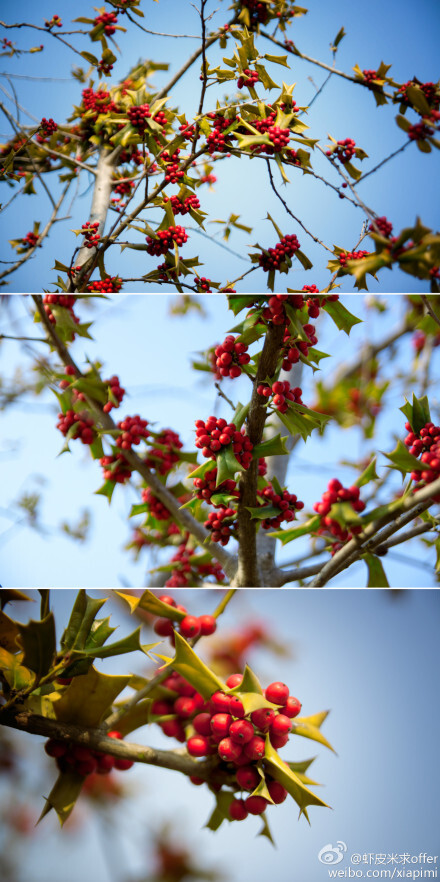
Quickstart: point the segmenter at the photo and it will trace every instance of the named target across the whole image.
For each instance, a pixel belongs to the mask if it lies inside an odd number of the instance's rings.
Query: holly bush
[[[221,599],[213,614],[193,615],[170,595],[157,596],[149,590],[142,593],[116,593],[135,616],[148,617],[158,635],[165,636],[164,623],[170,626],[166,632],[176,650],[170,657],[161,643],[141,644],[141,626],[125,637],[115,641],[109,617],[98,618],[107,597],[93,598],[82,589],[76,596],[66,628],[58,636],[48,590],[41,590],[40,618],[23,624],[0,611],[0,725],[48,737],[43,749],[54,760],[56,779],[42,809],[40,820],[53,808],[62,824],[68,819],[83,788],[90,790],[101,777],[129,770],[137,761],[188,775],[192,784],[209,786],[215,806],[206,827],[216,832],[223,822],[244,821],[249,814],[263,816],[262,834],[271,838],[266,811],[292,797],[307,820],[310,806],[327,807],[325,802],[310,789],[315,783],[306,773],[312,761],[285,761],[278,752],[287,745],[291,732],[333,749],[320,730],[328,711],[301,717],[301,702],[282,681],[273,681],[264,689],[250,667],[223,678],[203,661],[195,648],[200,637],[209,637],[216,632],[218,619],[234,596],[234,588]],[[131,653],[141,653],[157,665],[151,676],[105,674],[96,668],[94,662]],[[160,727],[165,736],[186,746],[165,751],[133,742],[133,733],[144,727]],[[2,607],[12,600],[29,600],[21,591],[1,591]]]
[[[334,352],[343,347],[342,339],[362,324],[338,295],[227,295],[231,326],[220,329],[217,341],[205,340],[206,348],[193,363],[204,378],[214,380],[216,405],[196,418],[191,443],[184,445],[176,425],[156,425],[146,413],[127,413],[123,375],[115,347],[110,370],[103,370],[99,358],[81,355],[78,347],[90,342],[107,305],[104,295],[51,295],[6,299],[10,307],[19,303],[36,322],[36,336],[12,337],[11,345],[41,342],[47,350],[43,360],[36,356],[37,379],[3,391],[5,408],[27,391],[50,391],[57,399],[58,417],[53,421],[62,438],[61,452],[87,451],[98,467],[94,491],[109,503],[133,493],[135,501],[127,511],[135,526],[128,549],[138,555],[158,551],[159,563],[148,576],[148,584],[171,588],[212,584],[236,587],[342,584],[354,563],[364,562],[368,587],[387,587],[387,554],[392,561],[395,546],[417,540],[437,554],[437,564],[425,564],[437,573],[439,548],[437,504],[440,500],[440,429],[435,420],[435,350],[440,338],[439,305],[436,296],[416,295],[396,298],[401,319],[378,340],[369,340],[370,315],[385,316],[389,308],[384,297],[364,304],[361,295],[350,298],[350,306],[363,305],[368,343],[356,349],[354,362],[343,361],[332,373],[325,368],[329,354],[317,348],[318,335],[332,327]],[[317,475],[332,435],[342,456],[329,479],[320,481],[318,496],[305,483],[299,499],[296,483],[305,446],[322,437],[321,453],[314,456]],[[383,411],[391,418],[393,440],[383,452],[376,445],[377,422]],[[20,509],[38,528],[37,503],[29,493],[20,499]],[[366,445],[357,458],[343,434],[357,426]],[[142,376],[157,374],[156,357],[142,353]],[[209,306],[209,296],[177,304],[182,311]],[[85,539],[87,523],[69,529],[73,538]],[[348,466],[356,477],[347,483],[339,469]],[[94,306],[93,321],[83,321],[89,305]],[[286,561],[285,548],[301,555]],[[405,344],[416,354],[412,361],[404,353]],[[402,349],[403,359],[394,362],[396,346]],[[126,297],[120,294],[115,301],[122,305]],[[217,416],[220,402],[226,416]],[[196,636],[190,629],[183,636]]]
[[[153,4],[142,0],[108,0],[103,7],[76,6],[74,20],[69,3],[48,18],[32,9],[30,21],[15,21],[15,11],[9,10],[1,52],[7,64],[3,110],[10,131],[0,149],[6,208],[21,206],[7,232],[14,251],[0,275],[6,282],[18,270],[17,287],[62,292],[117,292],[121,290],[236,291],[275,291],[290,283],[289,291],[366,290],[372,279],[384,292],[391,283],[385,269],[398,270],[397,289],[439,291],[440,237],[421,216],[422,209],[431,214],[434,152],[439,148],[440,90],[432,72],[426,82],[414,74],[411,56],[399,59],[399,75],[363,41],[360,64],[345,47],[353,22],[333,33],[333,14],[327,9],[326,60],[315,57],[322,53],[321,9],[312,10],[281,0],[184,3]],[[27,97],[16,94],[14,78],[29,77],[36,85],[43,70],[45,87],[42,117],[25,124],[20,108]],[[419,35],[413,30],[411,47],[421,66],[432,31],[428,16]],[[413,11],[410,4],[400,10],[402,35],[407,38]],[[359,15],[359,29],[388,30]],[[41,105],[42,93],[28,85],[33,110]],[[182,31],[168,33],[170,9]],[[69,59],[76,65],[69,76],[56,82],[61,70],[69,74]],[[37,273],[20,274],[30,260]],[[16,73],[16,62],[25,63],[27,74]],[[139,47],[142,59],[133,59],[133,46]],[[28,46],[35,33],[44,42]],[[49,265],[41,249],[49,247]],[[345,70],[337,63],[342,50]],[[76,200],[73,228],[70,212]],[[420,186],[420,168],[427,177]],[[181,45],[196,47],[186,54]],[[390,171],[392,160],[401,171]]]

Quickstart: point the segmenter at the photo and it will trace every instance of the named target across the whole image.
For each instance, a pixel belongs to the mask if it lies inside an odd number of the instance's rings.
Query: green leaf
[[[303,524],[284,530],[268,533],[271,537],[280,539],[283,545],[288,543],[304,535],[314,532],[320,525],[321,520],[320,515],[316,515]]]
[[[2,611],[0,613],[0,647],[3,647],[10,652],[17,652],[18,648],[17,641],[19,634],[18,624],[15,622]]]
[[[82,650],[72,650],[72,659],[74,660],[79,657],[106,658],[128,653],[138,650],[148,655],[148,651],[159,645],[158,643],[146,645],[141,645],[140,638],[141,628],[139,627],[128,636],[114,643],[98,647],[86,648]]]
[[[132,595],[127,595],[118,591],[115,593],[130,605],[131,614],[137,609],[144,610],[155,616],[164,617],[179,622],[185,617],[186,613],[176,609],[176,608],[159,600],[153,592],[146,590],[139,598]]]
[[[227,691],[225,685],[201,660],[183,637],[177,632],[175,632],[175,647],[176,651],[174,659],[169,659],[169,666],[182,675],[206,699],[210,698],[213,693],[217,691]]]
[[[12,689],[18,691],[31,687],[35,679],[35,674],[21,664],[22,654],[15,655],[0,646],[0,672],[6,681]]]
[[[63,722],[72,722],[76,725],[91,728],[98,726],[106,716],[116,698],[128,684],[131,676],[113,676],[102,674],[92,667],[85,674],[74,678],[54,705],[56,718]]]
[[[304,785],[292,769],[288,767],[271,744],[269,736],[266,737],[265,764],[271,774],[277,781],[283,785],[298,805],[300,809],[300,814],[305,813],[307,818],[306,808],[310,805],[329,807],[326,803],[317,796]]]
[[[78,592],[68,625],[62,636],[60,644],[64,651],[75,649],[84,649],[89,638],[95,618],[97,614],[106,601],[106,599],[94,599],[87,595],[86,591],[82,589]]]
[[[46,804],[39,818],[39,822],[49,813],[51,809],[55,810],[62,826],[68,818],[71,813],[80,794],[85,778],[74,771],[69,771],[60,773],[55,784],[46,800]]]
[[[266,54],[263,57],[270,62],[279,64],[285,66],[289,68],[290,66],[287,62],[287,55],[282,55],[282,56]]]
[[[228,445],[220,450],[216,457],[217,467],[217,473],[216,486],[218,486],[228,479],[234,479],[235,475],[238,471],[243,471],[243,466],[238,462],[232,449],[232,445]]]
[[[208,460],[203,463],[196,469],[188,475],[188,479],[192,479],[198,477],[203,477],[206,473],[214,468],[214,464],[212,460]]]
[[[41,621],[31,621],[26,625],[18,623],[19,634],[19,641],[24,650],[23,665],[36,673],[39,678],[47,674],[53,663],[56,650],[55,623],[52,611]]]
[[[205,827],[213,831],[217,831],[221,825],[225,820],[231,823],[232,819],[229,813],[229,807],[236,797],[232,792],[223,790],[215,794],[216,802],[216,806],[209,819]]]
[[[328,715],[329,711],[324,711],[308,717],[297,717],[293,722],[292,734],[294,734],[302,736],[318,742],[327,747],[335,753],[334,749],[325,737],[320,731],[320,727]]]
[[[287,436],[282,438],[279,434],[255,446],[252,452],[254,459],[276,455],[284,455],[289,453],[288,449],[286,448],[285,443],[287,440]]]
[[[278,507],[267,505],[268,506],[263,505],[256,507],[245,507],[250,512],[252,519],[263,520],[267,518],[273,518],[277,517],[280,513],[280,509]]]
[[[235,316],[244,309],[249,308],[254,304],[256,298],[255,295],[228,295],[228,301],[229,307],[232,311]]]
[[[234,424],[239,432],[246,419],[249,411],[249,404],[243,405],[239,402],[236,408],[233,416],[230,422]]]
[[[109,504],[110,504],[114,490],[116,486],[115,482],[110,480],[106,480],[104,484],[96,492],[95,490],[95,495],[101,495],[105,496],[108,500]]]
[[[417,398],[413,392],[412,406],[405,398],[406,404],[400,408],[401,412],[406,416],[411,426],[413,432],[417,434],[424,427],[426,423],[431,421],[429,404],[427,396]]]
[[[362,556],[366,563],[368,568],[368,582],[366,587],[375,588],[390,587],[384,569],[382,562],[378,556],[368,553]]]
[[[401,442],[400,438],[395,449],[391,454],[384,453],[385,456],[391,461],[392,465],[388,467],[399,470],[403,476],[408,472],[426,470],[430,468],[427,463],[421,463],[416,457],[412,455],[402,441]]]
[[[361,487],[367,484],[373,480],[377,480],[379,476],[377,475],[376,470],[376,464],[377,460],[374,456],[369,464],[362,473],[353,486]]]
[[[323,306],[323,308],[330,316],[339,330],[343,330],[348,335],[355,324],[359,323],[363,320],[357,318],[349,312],[343,304],[339,301],[327,301]]]

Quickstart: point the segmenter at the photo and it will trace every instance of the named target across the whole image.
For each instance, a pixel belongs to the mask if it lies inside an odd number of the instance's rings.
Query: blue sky
[[[327,882],[329,870],[316,859],[319,851],[328,843],[346,842],[348,853],[338,868],[348,869],[351,854],[438,854],[439,773],[438,754],[439,707],[437,698],[439,593],[435,591],[412,591],[392,597],[383,591],[240,591],[223,617],[221,628],[235,630],[245,621],[264,621],[270,632],[290,649],[292,658],[280,659],[262,649],[249,654],[248,661],[264,685],[280,678],[303,703],[303,715],[331,709],[322,730],[338,754],[305,739],[292,739],[282,753],[286,759],[299,760],[316,756],[312,776],[323,785],[317,791],[332,809],[310,808],[311,827],[297,817],[297,808],[291,800],[267,812],[277,849],[257,835],[261,824],[257,818],[222,827],[217,835],[202,829],[212,809],[212,796],[202,787],[194,788],[182,776],[158,769],[139,767],[119,777],[130,795],[113,815],[108,826],[84,805],[78,808],[80,824],[63,835],[54,816],[47,816],[33,837],[21,842],[19,882],[32,878],[33,882],[57,882],[61,863],[66,882],[78,882],[93,870],[94,882],[125,882],[143,877],[151,866],[150,833],[168,820],[178,841],[190,846],[203,865],[221,870],[229,882],[264,882],[268,877],[315,882]],[[54,779],[53,765],[42,753],[42,738],[9,732],[24,754],[29,751],[24,768],[23,789],[13,800],[23,799],[32,812],[38,813]],[[180,598],[195,615],[212,611],[220,598],[205,591],[180,592]],[[76,592],[52,592],[58,637],[67,621]],[[133,655],[97,663],[106,673],[145,672],[141,661]],[[156,726],[139,730],[132,741],[170,749],[175,743],[163,737]],[[134,624],[113,601],[101,614],[112,614],[112,624],[120,623],[119,637],[129,633]],[[22,620],[37,616],[38,609],[17,604],[6,611]],[[382,869],[377,865],[359,864],[355,869]],[[102,846],[108,849],[111,871],[103,855]],[[145,640],[150,643],[151,631],[145,631]]]
[[[347,0],[332,5],[323,1],[311,4],[309,14],[295,21],[288,34],[303,52],[331,64],[329,45],[343,25],[347,34],[338,48],[337,68],[349,72],[356,63],[363,69],[377,68],[381,60],[392,65],[391,73],[399,83],[417,76],[422,82],[437,80],[437,39],[440,11],[436,0],[421,0],[417,7],[417,28],[413,27],[415,6],[407,0],[369,4],[368,10],[357,9]],[[280,276],[279,287],[301,288],[305,284],[327,285],[330,274],[324,269],[329,256],[288,216],[266,181],[263,162],[233,159],[216,167],[217,183],[212,191],[205,186],[198,191],[203,209],[213,218],[225,219],[233,212],[241,215],[240,221],[253,228],[252,233],[236,232],[227,243],[234,253],[226,252],[218,225],[207,226],[207,235],[216,237],[214,242],[199,234],[191,221],[185,256],[199,254],[204,264],[201,274],[223,283],[237,277],[247,268],[243,260],[257,241],[266,247],[276,244],[276,234],[265,216],[269,211],[284,232],[297,234],[302,247],[316,266],[308,272],[295,265],[288,276]],[[10,97],[14,88],[21,104],[32,116],[21,110],[21,121],[28,125],[44,116],[61,122],[69,115],[71,106],[80,102],[81,83],[69,76],[72,67],[83,61],[40,31],[24,29],[4,32],[23,50],[44,42],[45,51],[36,55],[2,56],[1,71],[12,76],[1,81]],[[351,137],[370,155],[362,167],[370,169],[404,143],[406,137],[394,122],[398,106],[376,107],[371,93],[334,76],[311,108],[307,118],[311,136],[326,142],[328,133],[337,139]],[[413,224],[418,214],[429,227],[438,225],[438,213],[431,182],[438,173],[438,154],[422,155],[414,144],[358,187],[361,198],[381,215],[387,215],[396,230]],[[341,200],[319,181],[292,174],[289,186],[279,188],[293,213],[301,219],[307,229],[331,246],[355,248],[365,219],[363,212]],[[57,276],[52,270],[56,258],[67,263],[77,241],[72,231],[86,221],[91,197],[91,182],[82,177],[76,204],[67,210],[68,217],[53,228],[44,249],[11,278],[9,291],[51,290]],[[139,58],[169,61],[173,74],[197,45],[197,40],[155,37],[137,30],[117,36],[122,53],[108,82],[115,84]],[[144,0],[145,26],[152,30],[197,34],[198,15],[189,2]],[[2,240],[24,236],[38,219],[44,223],[51,209],[46,193],[15,200],[2,219]],[[327,73],[311,64],[291,56],[289,70],[270,64],[270,73],[277,83],[296,83],[294,94],[298,105],[308,105]],[[54,13],[52,0],[43,0],[37,5],[24,0],[4,13],[7,23],[23,20],[41,24]],[[198,63],[178,84],[172,99],[191,116],[198,104],[200,83]],[[398,271],[383,273],[369,284],[371,291],[425,291],[428,285]],[[152,270],[154,262],[142,252],[130,252],[130,268],[127,272],[117,250],[108,257],[107,269],[112,275],[121,272],[132,279]],[[239,284],[239,290],[265,291],[265,274],[260,270]],[[215,12],[212,27],[228,19],[227,3],[209,3],[208,12]],[[317,172],[332,177],[333,172],[322,155],[312,157]],[[66,28],[72,7],[68,0],[55,4]],[[89,15],[93,9],[88,0],[75,2],[75,15]],[[220,63],[224,52],[213,47],[209,56],[213,65]],[[213,107],[224,91],[216,87],[207,93]],[[11,260],[15,255],[6,243],[2,250],[2,260]],[[167,82],[170,74],[158,73],[155,82],[159,88]],[[352,280],[342,279],[342,290],[353,291]],[[143,291],[142,283],[130,283],[125,290]],[[263,51],[283,53],[266,40]],[[4,118],[0,135],[6,140],[10,132]],[[3,99],[10,111],[14,100],[3,92]],[[153,210],[148,217],[159,220],[161,216]],[[85,48],[95,50],[96,44],[87,44]],[[7,188],[5,202],[12,195]]]
[[[36,397],[29,394],[1,415],[0,461],[2,469],[0,515],[1,585],[8,586],[100,587],[145,584],[147,568],[154,566],[154,559],[141,556],[137,564],[124,549],[135,523],[127,518],[132,504],[139,501],[139,493],[132,487],[116,487],[111,506],[94,492],[102,485],[101,470],[81,444],[71,443],[71,453],[58,456],[64,440],[56,428],[58,405],[51,392]],[[194,420],[213,414],[228,416],[228,405],[217,397],[211,374],[191,371],[191,362],[197,353],[222,340],[235,323],[223,295],[206,295],[199,298],[207,316],[192,312],[185,317],[171,317],[169,311],[174,299],[171,295],[136,296],[114,295],[107,301],[97,301],[93,313],[88,312],[80,302],[75,309],[84,321],[94,317],[93,340],[75,339],[71,352],[81,366],[87,357],[102,362],[104,378],[116,373],[127,392],[120,415],[139,413],[160,428],[170,427],[179,432],[186,450],[194,450]],[[298,444],[289,467],[287,487],[305,502],[306,511],[310,511],[331,478],[338,476],[348,487],[359,474],[351,468],[338,465],[341,460],[361,460],[378,451],[392,451],[398,437],[405,437],[404,419],[399,410],[406,397],[421,393],[420,383],[411,372],[413,349],[408,334],[394,357],[385,362],[382,375],[390,381],[374,442],[365,441],[358,426],[343,432],[331,426],[323,438],[311,436],[306,445]],[[355,357],[360,346],[367,340],[380,340],[400,321],[403,305],[401,296],[383,298],[390,308],[385,313],[365,309],[365,295],[343,295],[343,304],[366,321],[354,327],[348,339],[325,314],[318,326],[319,348],[331,354],[316,377],[328,380],[340,364]],[[410,547],[390,553],[384,563],[392,585],[431,587],[434,556],[415,539]],[[0,333],[37,336],[40,328],[32,324],[32,304],[28,297],[14,297],[8,310],[2,305]],[[10,379],[17,370],[32,380],[28,345],[5,340],[0,348],[0,373]],[[41,492],[40,515],[46,532],[40,533],[17,523],[22,515],[15,502],[25,493]],[[59,531],[60,522],[76,523],[85,507],[91,514],[89,540],[79,546]],[[362,561],[332,583],[338,587],[364,587],[367,572]],[[247,378],[225,381],[224,390],[233,400],[245,402],[249,393]],[[439,422],[439,403],[434,381],[439,371],[440,348],[434,349],[430,373],[434,384],[430,397],[434,422]],[[307,551],[307,543],[299,539],[282,551],[280,560],[289,561]],[[313,404],[312,377],[304,373],[303,402]],[[402,487],[399,473],[394,472],[392,486],[395,491]],[[379,455],[379,474],[383,474],[385,459]],[[34,352],[45,354],[36,343]],[[406,383],[399,377],[410,373]]]

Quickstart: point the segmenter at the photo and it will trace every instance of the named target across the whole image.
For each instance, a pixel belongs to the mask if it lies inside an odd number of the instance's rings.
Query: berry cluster
[[[150,469],[154,469],[159,474],[166,475],[180,459],[177,451],[181,449],[183,445],[177,433],[170,429],[164,429],[155,439],[155,446],[150,449],[148,455],[145,459],[145,463]]]
[[[54,27],[55,26],[60,27],[62,26],[62,22],[60,18],[57,14],[56,14],[52,16],[51,20],[45,20],[45,27],[50,28]]]
[[[428,103],[434,107],[438,107],[440,104],[440,95],[438,92],[438,86],[432,82],[420,83],[415,80],[411,80],[400,86],[397,92],[397,96],[403,105],[404,103],[409,107],[412,103],[408,96],[407,92],[408,88],[416,86],[421,89]]]
[[[349,162],[355,153],[356,146],[355,141],[347,137],[345,140],[339,140],[334,148],[326,151],[326,155],[338,159],[343,164]]]
[[[208,118],[212,120],[213,124],[213,131],[208,135],[207,140],[208,152],[212,155],[215,151],[220,152],[227,152],[232,146],[230,142],[235,136],[233,131],[224,136],[223,132],[233,124],[238,118],[229,118],[224,116],[219,113],[212,112],[208,114]]]
[[[205,563],[198,562],[194,556],[194,551],[190,549],[185,541],[179,547],[177,551],[172,557],[170,562],[175,565],[171,576],[164,585],[167,587],[184,587],[197,585],[201,579],[203,580],[212,575],[216,583],[223,582],[226,577],[220,564],[213,560]],[[209,624],[207,620],[214,617],[207,616],[203,616],[198,619],[203,625],[207,634],[206,629]]]
[[[149,507],[149,511],[156,520],[161,521],[166,521],[170,519],[171,515],[170,511],[165,506],[153,493],[149,487],[143,489],[141,494],[143,502]]]
[[[82,96],[85,113],[92,111],[94,114],[94,120],[95,122],[99,114],[112,112],[119,113],[120,109],[111,98],[110,93],[104,88],[98,89],[95,93],[92,88],[87,88],[82,91]]]
[[[87,222],[84,224],[82,224],[81,231],[84,236],[84,241],[83,245],[87,248],[90,249],[98,245],[100,239],[100,235],[98,233],[99,226],[99,222],[98,221],[94,222]]]
[[[371,223],[369,227],[370,231],[376,232],[375,227],[377,227],[384,237],[388,238],[391,234],[393,227],[393,225],[389,222],[385,216],[375,218],[375,226]]]
[[[77,298],[75,295],[65,295],[49,294],[43,296],[43,305],[49,320],[52,324],[56,324],[56,319],[52,312],[51,307],[56,306],[63,307],[68,309],[73,320],[78,324],[80,319],[74,314],[73,307]]]
[[[417,433],[412,431],[410,423],[406,422],[405,427],[409,432],[404,441],[405,445],[409,448],[409,452],[413,455],[420,458],[421,463],[426,464],[427,468],[422,471],[413,471],[410,478],[417,483],[416,490],[423,486],[420,482],[428,485],[440,477],[440,426],[436,426],[431,422],[426,423],[424,427]],[[436,502],[440,502],[440,494],[432,498]]]
[[[241,0],[240,6],[248,9],[251,21],[251,25],[266,24],[269,20],[269,12],[268,5],[257,0]]]
[[[237,88],[241,90],[244,86],[248,86],[253,87],[255,83],[259,81],[259,76],[258,72],[246,68],[243,71],[242,75],[238,78],[237,83]]]
[[[259,257],[259,265],[266,271],[276,270],[282,267],[287,267],[291,265],[290,259],[300,247],[297,237],[292,234],[286,234],[275,247],[264,251]]]
[[[21,238],[21,243],[24,248],[29,249],[33,248],[37,246],[39,240],[39,236],[32,232],[28,232],[25,237]]]
[[[45,135],[50,135],[56,131],[58,127],[52,118],[47,119],[43,117],[40,124],[40,127]]]
[[[257,491],[259,496],[263,499],[265,504],[278,508],[280,512],[278,516],[274,516],[261,521],[261,525],[263,529],[278,528],[283,521],[289,522],[295,519],[295,511],[299,511],[304,508],[304,504],[295,494],[291,494],[285,489],[281,495],[276,493],[271,484],[270,484],[262,490]]]
[[[277,707],[264,707],[247,714],[239,695],[218,691],[207,701],[180,675],[174,672],[162,684],[177,697],[164,700],[160,699],[153,702],[151,712],[159,717],[157,721],[164,733],[186,744],[189,755],[197,758],[209,756],[218,757],[218,766],[213,771],[217,775],[222,772],[228,773],[228,786],[232,786],[235,793],[242,791],[253,792],[264,778],[273,804],[283,803],[288,793],[283,786],[266,774],[264,761],[267,735],[274,749],[282,748],[288,741],[293,719],[301,711],[301,704],[298,699],[290,695],[288,687],[280,682],[271,683],[264,692],[264,699]],[[242,820],[249,814],[259,815],[265,811],[270,803],[267,799],[258,795],[251,795],[245,799],[233,798],[229,810],[232,820]],[[233,674],[225,682],[229,690],[239,688],[243,678],[241,674]],[[202,778],[194,776],[190,779],[196,786],[205,782]],[[175,718],[161,722],[159,718],[171,715]],[[230,783],[230,772],[235,773],[235,782]],[[216,783],[216,790],[221,789],[221,783]]]
[[[170,201],[174,215],[185,215],[192,209],[197,211],[200,207],[200,202],[198,198],[195,194],[191,194],[182,200],[177,194],[170,197],[164,196],[163,203]]]
[[[210,287],[211,283],[211,279],[204,277],[197,277],[195,281],[197,291],[208,293],[213,293]]]
[[[368,255],[369,253],[368,251],[361,250],[357,251],[344,252],[339,255],[339,261],[342,267],[346,267],[347,261],[361,259]]]
[[[210,416],[206,422],[202,420],[196,420],[196,435],[195,446],[202,450],[202,454],[207,458],[215,459],[217,454],[223,446],[227,446],[232,443],[232,450],[238,460],[244,468],[248,468],[252,459],[252,452],[253,445],[243,432],[238,432],[234,423],[228,424],[225,419],[218,419],[214,416]]]
[[[135,185],[134,180],[120,179],[117,183],[116,181],[113,190],[121,196],[130,194]]]
[[[123,484],[130,479],[132,472],[131,468],[122,453],[118,453],[114,455],[108,455],[101,458],[100,463],[104,470],[103,475],[105,481],[111,481],[117,483]]]
[[[146,239],[148,246],[146,250],[150,255],[157,256],[166,254],[171,247],[172,249],[174,243],[178,246],[182,246],[188,239],[188,235],[186,232],[184,227],[177,225],[175,226],[171,226],[165,230],[159,230],[155,239],[149,236]]]
[[[300,387],[291,388],[289,381],[276,381],[271,386],[265,383],[261,384],[257,387],[258,394],[268,399],[273,395],[272,403],[279,412],[286,413],[288,409],[288,402],[291,401],[299,404],[303,404],[301,397],[303,392]]]
[[[215,348],[216,363],[216,368],[221,377],[226,377],[235,378],[241,375],[242,371],[242,366],[250,363],[250,356],[247,354],[248,346],[241,342],[232,335],[228,335],[223,342]]]
[[[409,127],[407,134],[410,140],[422,141],[434,134],[434,129],[421,122]]]
[[[125,394],[125,389],[120,386],[119,378],[115,375],[104,381],[104,383],[109,386],[109,400],[103,407],[103,412],[109,413],[114,408],[118,408]],[[116,402],[112,399],[116,399]]]
[[[364,81],[368,84],[372,83],[372,82],[378,78],[378,75],[376,70],[368,69],[366,69],[362,71],[364,79]]]
[[[94,442],[95,436],[93,428],[94,425],[93,420],[86,411],[77,413],[73,410],[69,410],[64,414],[62,413],[58,414],[58,422],[56,426],[65,437],[74,425],[76,425],[75,431],[70,437],[74,440],[79,438],[83,444],[90,445]]]
[[[115,26],[117,23],[117,13],[111,13],[104,13],[98,16],[94,20],[94,25],[96,26],[100,24],[104,24],[104,32],[107,36],[111,36],[117,31]]]
[[[203,477],[197,477],[193,479],[193,484],[196,489],[196,494],[197,498],[210,502],[212,496],[217,493],[234,495],[238,496],[237,485],[233,479],[227,479],[216,487],[217,469],[216,467],[206,472]]]
[[[179,621],[178,628],[179,633],[186,639],[193,639],[202,636],[207,636],[211,635],[216,631],[217,625],[215,617],[211,615],[203,615],[198,617],[186,614],[187,612],[186,608],[181,605],[176,604],[175,599],[167,595],[161,595],[159,600],[181,613],[185,613],[184,618]],[[162,637],[168,637],[172,638],[177,627],[170,618],[158,618],[154,626],[155,633]],[[184,556],[180,550],[186,548],[186,543],[180,546],[179,551],[173,560],[183,560]],[[183,569],[186,567],[192,568],[190,564],[186,563]],[[184,715],[191,716],[191,713]],[[195,707],[191,712],[194,713]]]
[[[107,754],[79,745],[50,738],[45,745],[45,752],[51,757],[55,758],[58,767],[61,772],[74,771],[85,778],[94,773],[105,775],[116,769],[121,771],[130,769],[134,764],[132,760],[125,759]],[[108,732],[107,736],[114,739],[123,740],[120,732],[114,730]]]
[[[118,277],[111,277],[109,276],[103,279],[92,281],[87,285],[86,290],[88,292],[111,293],[115,293],[119,292],[122,286],[122,280]]]
[[[236,538],[236,521],[237,511],[229,506],[220,505],[216,507],[216,511],[209,514],[207,519],[204,523],[205,528],[211,532],[211,540],[223,546],[227,545],[230,538]]]
[[[301,340],[296,337],[292,337],[289,327],[286,325],[282,347],[283,360],[282,365],[283,370],[288,371],[291,369],[292,365],[298,362],[301,354],[307,358],[310,346],[314,346],[319,341],[315,334],[315,326],[311,324],[304,324],[303,329],[308,338],[308,342]]]
[[[267,133],[273,145],[274,151],[276,153],[281,151],[288,146],[290,137],[290,133],[289,129],[285,129],[278,126],[273,125],[268,128]],[[269,152],[266,146],[266,151],[264,152]]]
[[[152,117],[149,104],[144,104],[139,106],[132,106],[128,108],[127,115],[132,126],[138,130],[142,134],[143,134],[147,125],[147,119]]]
[[[336,479],[332,479],[327,486],[327,490],[323,494],[320,502],[315,503],[313,507],[315,512],[321,515],[321,524],[317,531],[318,535],[326,534],[330,533],[338,541],[333,544],[332,555],[346,542],[355,535],[361,532],[361,526],[351,525],[349,530],[347,527],[342,527],[340,523],[328,515],[334,503],[345,502],[350,504],[354,512],[359,513],[365,509],[365,504],[360,498],[360,488],[354,485],[348,488],[344,488],[340,481]]]
[[[122,431],[116,441],[116,445],[124,450],[131,450],[133,445],[138,445],[143,437],[145,439],[151,434],[147,428],[148,421],[144,419],[141,419],[139,415],[136,415],[132,417],[125,417],[123,421],[118,422],[117,427]]]

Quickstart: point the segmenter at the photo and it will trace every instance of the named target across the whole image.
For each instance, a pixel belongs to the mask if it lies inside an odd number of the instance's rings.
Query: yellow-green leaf
[[[265,759],[265,765],[276,780],[281,783],[293,798],[300,808],[300,813],[304,813],[307,816],[306,810],[308,805],[315,805],[325,807],[329,807],[327,804],[306,787],[292,769],[285,764],[271,744],[269,736],[266,737]]]
[[[95,727],[104,719],[106,713],[122,690],[127,686],[131,676],[112,676],[100,673],[92,666],[87,673],[74,678],[61,697],[54,705],[57,719],[64,722],[71,722],[84,727]]]
[[[55,784],[46,800],[46,804],[40,816],[39,822],[49,813],[51,809],[55,810],[62,826],[70,815],[79,796],[84,782],[84,777],[73,771],[60,773]]]
[[[324,711],[308,717],[297,717],[293,722],[292,734],[294,734],[314,740],[324,745],[334,752],[334,749],[326,738],[322,734],[320,731],[320,727],[328,715],[329,711]]]

